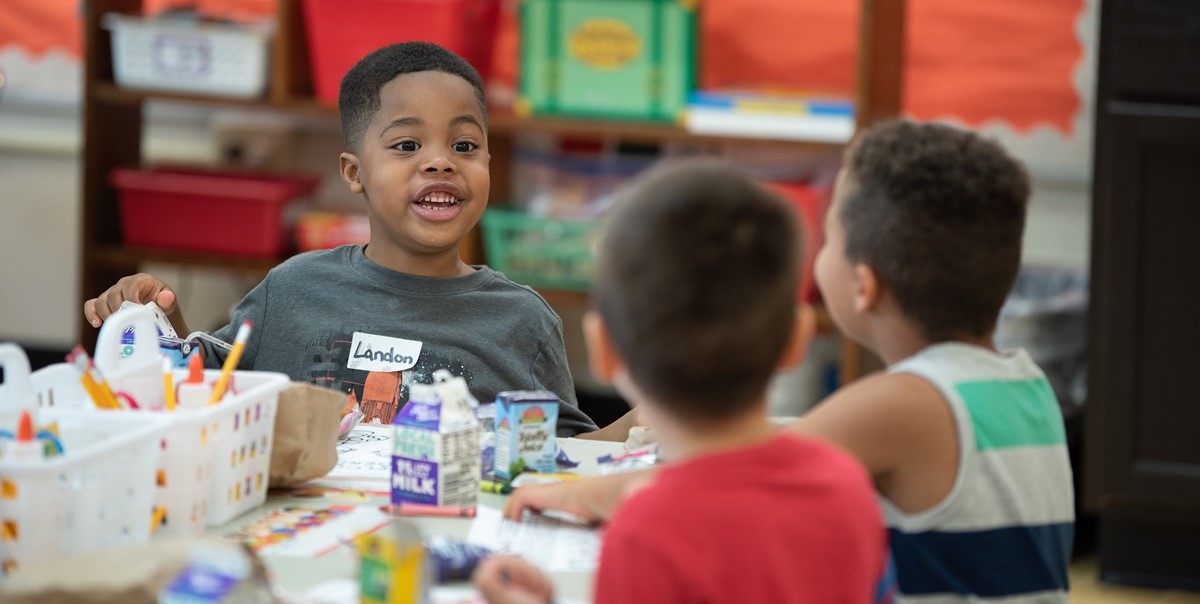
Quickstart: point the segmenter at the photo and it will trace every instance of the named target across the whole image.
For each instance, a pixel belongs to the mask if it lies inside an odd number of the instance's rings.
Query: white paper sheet
[[[391,426],[361,424],[354,428],[346,438],[339,441],[337,446],[338,460],[334,468],[326,476],[309,482],[306,486],[317,486],[366,490],[389,491],[389,484],[391,457],[393,450]]]
[[[500,510],[486,506],[479,506],[467,538],[471,542],[499,551],[518,554],[545,572],[568,572],[593,573],[597,568],[600,549],[601,535],[599,530],[539,516],[529,516],[521,522],[504,519]]]

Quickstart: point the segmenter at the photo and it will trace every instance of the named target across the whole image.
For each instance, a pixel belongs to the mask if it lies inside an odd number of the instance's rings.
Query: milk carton
[[[411,384],[409,401],[393,420],[394,447],[391,466],[391,502],[396,505],[410,503],[467,507],[475,507],[478,497],[481,466],[480,429],[464,379],[451,376],[447,373],[434,376],[438,382],[431,385]]]
[[[514,477],[513,464],[523,459],[524,467],[537,472],[552,473],[556,471],[556,428],[559,402],[557,396],[552,393],[543,391],[507,391],[496,395],[496,446],[494,471],[497,478],[510,479]]]

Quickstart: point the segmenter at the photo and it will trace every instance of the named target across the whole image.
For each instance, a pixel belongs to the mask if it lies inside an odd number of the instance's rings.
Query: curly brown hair
[[[943,124],[894,119],[868,129],[846,151],[847,185],[838,216],[846,234],[846,257],[871,267],[905,313],[930,341],[989,336],[1020,267],[1022,240],[1030,187],[1027,171],[997,143],[971,131]]]

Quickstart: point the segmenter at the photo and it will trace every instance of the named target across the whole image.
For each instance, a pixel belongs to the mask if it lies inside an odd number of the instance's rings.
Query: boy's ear
[[[590,310],[585,313],[582,323],[583,332],[588,355],[589,366],[594,377],[601,381],[611,383],[624,364],[612,343],[608,330],[601,316],[595,310]]]
[[[863,263],[854,264],[855,280],[855,288],[853,300],[854,310],[859,313],[865,313],[875,308],[879,301],[882,285],[875,270],[868,265]]]
[[[796,307],[796,317],[788,343],[779,362],[779,370],[787,370],[798,366],[806,357],[808,346],[815,334],[817,325],[816,314],[813,308],[807,304],[802,303]]]
[[[344,152],[339,155],[340,170],[340,174],[343,180],[348,186],[351,192],[358,194],[362,194],[365,190],[362,184],[360,175],[359,160],[355,154],[348,152]]]

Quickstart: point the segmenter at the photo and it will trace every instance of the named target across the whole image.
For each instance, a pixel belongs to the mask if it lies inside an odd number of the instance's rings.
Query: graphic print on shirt
[[[309,380],[312,384],[346,393],[349,401],[358,403],[364,415],[363,423],[390,424],[395,415],[408,401],[410,383],[432,383],[434,371],[447,368],[453,375],[465,378],[469,388],[473,382],[473,374],[462,362],[434,351],[422,348],[412,367],[402,371],[367,371],[348,368],[355,345],[355,331],[338,333],[328,332],[316,337],[306,345],[304,352],[310,360]],[[364,352],[360,339],[359,355]]]

